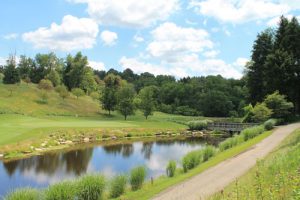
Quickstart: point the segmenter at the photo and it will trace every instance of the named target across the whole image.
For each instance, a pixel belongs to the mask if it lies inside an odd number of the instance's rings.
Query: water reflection
[[[192,150],[202,148],[206,143],[213,144],[218,143],[218,140],[209,138],[204,139],[198,138],[187,138],[183,139],[166,139],[155,141],[138,142],[90,147],[74,150],[51,153],[41,156],[36,156],[25,159],[2,163],[0,163],[0,179],[2,184],[0,186],[0,196],[6,193],[16,187],[32,186],[33,187],[44,187],[50,184],[66,179],[70,179],[86,173],[100,172],[108,176],[121,173],[125,173],[137,165],[145,165],[148,169],[149,177],[155,177],[164,174],[167,163],[170,159],[179,161],[183,155]]]

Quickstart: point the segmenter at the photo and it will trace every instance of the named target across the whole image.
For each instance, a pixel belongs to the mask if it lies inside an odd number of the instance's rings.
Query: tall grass
[[[119,197],[121,195],[125,192],[127,181],[127,176],[123,175],[118,175],[114,177],[111,182],[110,189],[110,197],[115,198]]]
[[[259,199],[282,200],[288,199],[295,200],[299,200],[300,198],[300,130],[298,130],[289,141],[281,146],[264,160],[258,161],[256,167],[234,184],[233,184],[228,187],[221,193],[215,195],[210,199],[217,200],[246,199]]]
[[[207,128],[208,124],[212,122],[211,120],[193,120],[195,121],[191,121],[187,123],[188,126],[190,130],[202,130]]]
[[[77,183],[76,191],[76,195],[78,200],[98,200],[103,199],[103,195],[105,188],[105,180],[104,176],[100,175],[87,175],[80,178]]]
[[[63,200],[61,199],[68,200],[73,200],[75,196],[76,188],[75,182],[69,181],[66,181],[59,183],[49,186],[48,189],[45,190],[45,200]]]
[[[41,194],[38,190],[30,188],[23,188],[21,189],[17,189],[11,193],[7,195],[4,199],[5,200],[40,200],[41,198]]]
[[[217,152],[216,148],[210,145],[209,145],[202,150],[203,151],[203,155],[202,160],[204,162],[208,160],[209,160],[209,158],[213,157],[216,153]]]
[[[264,124],[264,128],[267,130],[269,130],[273,129],[273,127],[277,124],[277,120],[273,119],[271,119],[267,120]]]
[[[166,173],[168,177],[173,177],[175,175],[176,167],[176,161],[172,160],[170,161],[169,162],[166,168]]]
[[[140,167],[133,168],[130,173],[130,184],[133,191],[135,191],[141,188],[146,177],[146,168],[142,166],[138,166]]]

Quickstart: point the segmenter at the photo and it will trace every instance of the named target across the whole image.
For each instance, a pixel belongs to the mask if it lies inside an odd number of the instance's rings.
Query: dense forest
[[[17,64],[14,56],[10,56],[6,65],[0,67],[0,79],[6,84],[14,84],[22,81],[26,83],[36,83],[42,88],[55,87],[64,99],[69,91],[78,96],[85,94],[98,97],[103,108],[109,112],[118,109],[126,117],[134,113],[135,108],[141,109],[146,118],[155,110],[174,114],[225,117],[235,117],[244,116],[250,102],[253,106],[258,105],[262,107],[259,103],[264,101],[267,95],[278,91],[294,104],[294,112],[300,114],[300,27],[296,17],[289,20],[282,16],[277,29],[268,29],[258,34],[253,46],[251,59],[245,67],[244,77],[239,80],[224,78],[220,75],[203,77],[188,77],[177,79],[173,76],[165,75],[154,75],[148,72],[136,74],[130,69],[119,71],[112,69],[105,71],[95,71],[88,65],[88,58],[79,52],[75,55],[69,55],[65,58],[59,58],[54,53],[44,54],[38,54],[33,58],[22,55]]]

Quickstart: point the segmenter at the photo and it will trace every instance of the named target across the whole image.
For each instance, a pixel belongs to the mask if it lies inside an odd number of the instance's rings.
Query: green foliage
[[[35,189],[29,188],[21,188],[23,189],[18,189],[12,192],[5,197],[4,200],[39,200],[41,199],[41,195],[39,191]]]
[[[129,183],[130,181],[131,189],[134,191],[139,190],[141,188],[146,177],[146,168],[142,166],[138,166],[140,167],[133,168],[130,173],[130,178]]]
[[[117,105],[118,101],[117,100],[117,92],[118,90],[121,86],[121,79],[120,77],[113,74],[108,74],[104,79],[105,86],[101,99],[102,107],[109,112],[109,116],[110,114],[110,112],[114,110]]]
[[[171,160],[171,162],[170,160],[166,168],[166,173],[168,177],[173,177],[175,175],[176,167],[176,161]]]
[[[140,102],[139,107],[142,111],[144,115],[146,118],[147,119],[149,115],[152,115],[154,110],[155,104],[156,103],[154,97],[154,88],[149,86],[144,88],[139,92],[139,94]]]
[[[125,192],[127,181],[127,177],[124,175],[118,175],[114,177],[111,182],[110,189],[110,197],[115,198],[119,197],[121,195]]]
[[[203,151],[203,156],[202,154],[203,158],[202,161],[205,162],[215,155],[217,151],[215,147],[210,145],[206,146],[202,151]]]
[[[184,115],[185,116],[198,116],[199,114],[199,112],[195,109],[192,108],[188,106],[180,106],[176,107],[176,108],[174,112],[174,114]]]
[[[48,97],[49,99],[47,91],[40,91],[39,94],[39,98],[36,102],[40,104],[48,104]]]
[[[134,101],[135,93],[134,89],[131,85],[127,85],[125,86],[120,88],[117,94],[118,100],[118,106],[117,108],[120,113],[124,116],[125,120],[126,120],[128,116],[134,114],[135,107],[134,105]]]
[[[7,64],[8,65],[4,66],[4,74],[3,83],[6,84],[13,84],[18,83],[20,82],[20,78],[19,73],[16,67],[16,61],[14,56],[9,56],[11,57],[7,60]]]
[[[53,85],[51,81],[46,79],[43,79],[39,82],[38,87],[40,89],[47,90],[48,91],[53,89]]]
[[[103,195],[105,188],[106,181],[105,180],[104,176],[100,175],[87,175],[80,178],[77,183],[76,191],[76,195],[78,200],[98,200],[103,199]]]
[[[56,87],[55,90],[57,93],[58,91],[59,96],[64,99],[70,96],[69,92],[65,86],[64,85],[60,85]]]
[[[76,183],[71,181],[66,181],[58,183],[57,183],[48,187],[45,191],[45,200],[73,200],[75,196],[76,190]]]
[[[274,129],[272,128],[276,125],[277,121],[274,119],[271,119],[267,120],[265,123],[264,121],[264,126],[265,130],[269,130]]]
[[[182,159],[182,163],[183,171],[186,172],[191,169],[192,169],[198,165],[200,164],[202,157],[202,151],[200,150],[196,151],[193,151],[185,155]]]
[[[77,97],[77,99],[80,97],[85,95],[84,91],[82,89],[78,88],[73,88],[71,91],[73,95]]]
[[[99,100],[100,99],[100,95],[99,92],[92,92],[91,94],[90,92],[90,97],[95,100]]]
[[[255,126],[253,127],[244,129],[240,134],[241,137],[243,137],[243,141],[246,141],[257,136],[265,131],[264,126]]]
[[[4,78],[4,74],[2,73],[0,73],[0,83],[2,83]]]
[[[56,70],[52,69],[51,69],[49,73],[50,74],[47,74],[45,78],[51,81],[54,87],[55,87],[61,84],[61,78],[59,74]]]
[[[264,101],[264,102],[268,108],[272,110],[273,112],[271,117],[276,118],[286,118],[291,115],[291,112],[294,106],[293,107],[293,103],[287,101],[285,95],[280,95],[278,91],[277,91],[272,94],[268,95],[267,95]]]
[[[272,110],[267,107],[265,103],[257,103],[253,109],[249,108],[251,109],[250,112],[247,113],[243,121],[246,122],[263,122],[270,118],[270,117],[272,114]]]
[[[87,67],[84,69],[84,73],[80,84],[80,88],[82,88],[87,94],[91,94],[90,93],[97,90],[97,84],[95,80],[93,70],[91,68]]]
[[[233,147],[243,142],[243,138],[237,135],[234,135],[236,136],[227,139],[220,143],[219,143],[218,147],[220,151],[224,151]]]
[[[190,130],[202,130],[207,128],[208,124],[212,122],[211,120],[200,120],[196,121],[191,121],[187,123],[188,126]]]

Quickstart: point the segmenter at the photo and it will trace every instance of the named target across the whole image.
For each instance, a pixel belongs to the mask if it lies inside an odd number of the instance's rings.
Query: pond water
[[[67,179],[71,179],[84,174],[99,172],[103,174],[109,178],[116,174],[125,173],[129,172],[132,168],[141,165],[147,166],[148,178],[155,177],[165,174],[165,168],[169,160],[175,160],[179,163],[180,159],[187,153],[193,150],[202,148],[207,144],[211,144],[216,145],[220,139],[212,138],[196,138],[161,139],[157,140],[130,142],[127,141],[122,144],[102,145],[89,146],[79,149],[49,153],[47,154],[9,162],[0,162],[0,196],[4,196],[8,192],[16,188],[29,186],[38,188],[47,186],[54,183]]]

